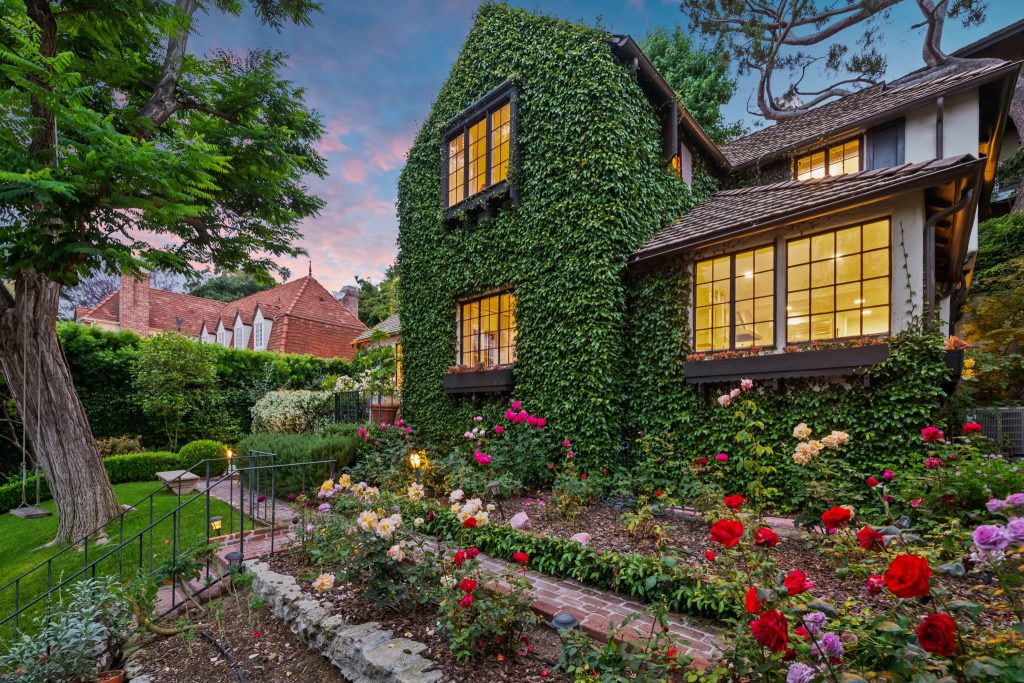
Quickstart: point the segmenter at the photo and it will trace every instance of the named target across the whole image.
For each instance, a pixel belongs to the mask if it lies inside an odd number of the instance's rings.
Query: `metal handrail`
[[[178,506],[154,521],[152,514],[152,497],[161,491],[163,487],[141,501],[150,500],[150,523],[125,540],[123,526],[123,514],[119,516],[121,524],[121,542],[90,561],[88,555],[88,535],[85,540],[83,566],[72,574],[54,584],[52,574],[52,562],[73,546],[61,551],[0,587],[0,593],[14,585],[14,611],[0,620],[0,627],[13,620],[15,636],[18,632],[19,616],[31,607],[48,598],[56,591],[89,572],[95,577],[97,565],[115,554],[119,554],[118,577],[123,579],[124,549],[138,541],[139,547],[139,570],[143,564],[143,539],[147,532],[150,536],[149,569],[145,576],[153,576],[157,570],[153,568],[153,530],[168,519],[173,519],[172,533],[174,548],[170,559],[175,560],[188,554],[205,543],[200,542],[180,552],[178,546],[181,511],[201,497],[206,496],[206,545],[210,540],[210,491],[216,485],[233,478],[236,473],[244,472],[257,475],[268,469],[271,475],[272,511],[270,526],[272,553],[277,529],[276,518],[276,474],[279,469],[302,467],[304,485],[307,466],[330,465],[330,477],[334,476],[335,460],[319,460],[294,463],[273,463],[269,465],[249,465],[239,468],[230,469],[216,479],[207,478],[207,486],[204,491],[196,493],[182,502],[180,492]],[[20,604],[20,582],[44,566],[47,566],[47,590],[24,605]],[[245,527],[245,506],[240,484],[238,545],[240,554],[244,557]],[[256,489],[249,486],[249,501],[250,531],[255,531],[257,522],[254,512],[253,497]],[[273,453],[251,451],[249,457],[257,461],[263,457],[277,458]],[[174,587],[176,576],[172,570],[172,604],[168,611],[175,609],[180,603],[175,602],[177,596]],[[209,560],[206,571],[207,584],[196,593],[201,593],[220,580],[220,576],[210,583]],[[233,485],[228,503],[230,510],[234,513]]]
[[[32,573],[73,549],[78,545],[84,543],[87,550],[89,539],[98,534],[110,525],[119,522],[123,525],[123,519],[125,515],[134,510],[166,489],[166,484],[161,484],[157,489],[122,511],[109,521],[74,541],[69,542],[67,546],[17,577],[0,586],[0,594],[16,581]],[[226,458],[205,459],[200,461],[170,481],[177,481],[186,474],[196,474],[191,470],[206,464],[208,482],[209,463],[236,460],[240,457],[251,457],[249,456],[237,456],[233,458]],[[273,456],[274,454],[253,451],[256,455],[255,457]]]

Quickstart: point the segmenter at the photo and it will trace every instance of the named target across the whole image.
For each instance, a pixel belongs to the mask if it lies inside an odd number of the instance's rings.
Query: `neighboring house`
[[[129,329],[143,336],[161,331],[174,331],[227,347],[311,355],[326,358],[350,358],[355,354],[351,342],[368,328],[357,317],[358,295],[346,294],[344,302],[339,301],[312,276],[303,277],[229,303],[151,288],[148,276],[138,277],[122,276],[120,288],[91,308],[77,307],[75,314],[76,321],[114,330]]]
[[[357,350],[382,346],[394,348],[396,367],[396,384],[400,389],[403,382],[402,351],[400,320],[400,314],[396,313],[391,315],[356,337],[352,343]]]
[[[890,356],[886,340],[929,312],[951,329],[971,276],[979,218],[989,217],[994,175],[1020,62],[994,61],[919,71],[887,84],[871,87],[757,131],[719,148],[711,142],[633,40],[486,3],[412,148],[399,185],[399,264],[406,371],[405,410],[411,420],[462,414],[460,394],[491,402],[489,395],[513,392],[581,438],[589,452],[614,452],[623,434],[661,410],[665,426],[685,400],[673,398],[690,384],[727,386],[738,379],[839,378],[859,374]],[[851,348],[838,354],[821,346]],[[715,180],[724,189],[708,195]]]

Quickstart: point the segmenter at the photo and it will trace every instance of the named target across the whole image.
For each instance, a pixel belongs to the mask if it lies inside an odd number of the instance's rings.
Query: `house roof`
[[[1019,69],[1021,63],[999,61],[972,68],[923,70],[889,83],[875,85],[809,110],[802,114],[783,120],[723,146],[722,151],[735,170],[758,163],[771,160],[814,142],[822,142],[827,138],[840,138],[858,129],[896,118],[902,113],[932,99],[980,85],[1014,73]]]
[[[809,180],[784,182],[722,191],[684,215],[672,225],[661,230],[630,258],[636,262],[705,245],[721,239],[808,219],[838,209],[861,204],[900,192],[931,186],[979,172],[985,162],[968,155]]]
[[[398,313],[395,313],[374,326],[358,335],[353,341],[354,345],[363,342],[368,342],[375,332],[379,331],[384,332],[388,337],[400,334],[400,317]]]
[[[179,327],[176,318],[181,320],[181,331],[193,335],[199,335],[204,321],[215,318],[224,305],[220,301],[152,288],[149,291],[149,328],[177,331]]]
[[[981,53],[988,52],[1005,42],[1017,40],[1016,49],[1017,54],[1024,52],[1024,46],[1019,41],[1019,36],[1024,33],[1024,18],[1013,23],[956,50],[951,55],[955,57],[972,57]]]

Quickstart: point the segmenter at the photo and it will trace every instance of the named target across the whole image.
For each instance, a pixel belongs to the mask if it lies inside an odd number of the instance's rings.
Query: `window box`
[[[507,179],[488,187],[452,206],[445,211],[444,218],[446,224],[456,223],[462,216],[472,222],[483,222],[490,219],[496,210],[502,207],[512,205],[518,201],[518,193]]]
[[[446,394],[484,393],[508,393],[514,388],[513,372],[511,367],[501,367],[497,368],[454,372],[450,371],[443,376],[443,387]]]
[[[888,344],[873,344],[864,346],[806,351],[714,360],[690,361],[683,363],[686,383],[701,384],[737,381],[743,379],[763,380],[805,377],[846,376],[858,374],[870,367],[885,361],[889,355]]]

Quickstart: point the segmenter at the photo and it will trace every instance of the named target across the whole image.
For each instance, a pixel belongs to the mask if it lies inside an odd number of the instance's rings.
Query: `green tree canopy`
[[[370,280],[357,276],[356,281],[359,288],[360,297],[359,304],[359,318],[365,324],[371,327],[398,311],[398,275],[394,265],[390,265],[385,272],[384,278],[379,284],[375,284]]]
[[[731,76],[728,53],[720,43],[709,49],[701,49],[678,25],[670,32],[662,26],[649,32],[643,40],[642,48],[654,65],[676,92],[680,100],[709,135],[718,143],[722,143],[746,133],[745,128],[740,122],[726,123],[720,109],[731,100],[736,90],[736,80]]]
[[[272,278],[266,275],[254,275],[242,272],[234,272],[218,275],[203,281],[196,283],[188,289],[188,293],[194,296],[207,298],[225,302],[230,302],[252,294],[272,288],[277,284]]]

